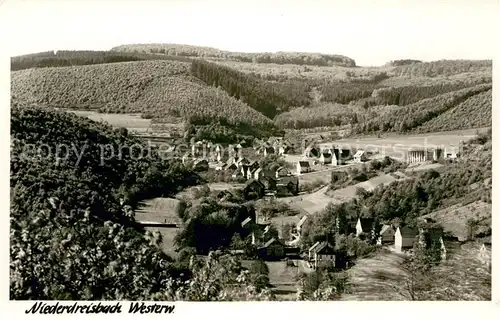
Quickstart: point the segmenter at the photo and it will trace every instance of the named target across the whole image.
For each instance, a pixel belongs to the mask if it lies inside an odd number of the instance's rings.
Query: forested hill
[[[196,57],[201,58],[211,58],[244,62],[262,63],[287,64],[322,66],[335,66],[356,67],[354,59],[342,55],[332,54],[294,52],[258,53],[248,53],[224,51],[215,48],[176,44],[129,44],[115,47],[110,50],[114,52],[125,52],[162,54],[172,56]]]
[[[160,261],[170,261],[158,248],[159,238],[152,234],[144,235],[132,228],[134,219],[131,211],[120,205],[120,199],[131,205],[144,198],[173,194],[183,187],[197,182],[197,176],[177,163],[161,160],[156,150],[152,149],[141,156],[137,147],[139,141],[128,136],[125,130],[113,130],[109,127],[68,113],[45,110],[41,108],[13,107],[11,125],[11,240],[11,280],[10,291],[11,299],[72,299],[148,299],[162,288],[162,282],[171,276],[172,269]]]
[[[21,104],[70,109],[91,110],[107,113],[138,113],[156,123],[188,124],[184,133],[200,138],[225,143],[231,143],[282,134],[283,130],[334,130],[347,127],[354,133],[369,134],[380,132],[423,132],[487,127],[491,125],[491,87],[492,79],[491,60],[444,60],[428,62],[406,59],[394,61],[383,67],[359,67],[308,65],[296,60],[268,63],[243,62],[219,50],[193,46],[167,45],[159,51],[140,51],[151,46],[132,45],[115,48],[111,51],[68,51],[48,52],[11,58],[13,71],[11,75],[11,92],[14,99]]]

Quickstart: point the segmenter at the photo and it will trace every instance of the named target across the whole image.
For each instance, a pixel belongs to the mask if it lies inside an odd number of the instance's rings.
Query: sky
[[[439,0],[368,0],[330,1],[310,0],[301,1],[263,0],[242,1],[234,0],[139,0],[0,0],[0,19],[2,26],[3,43],[9,43],[5,49],[11,56],[53,50],[108,50],[117,45],[135,43],[173,43],[208,46],[226,50],[244,52],[264,52],[287,51],[316,52],[347,55],[362,66],[381,65],[391,60],[402,59],[416,59],[428,61],[443,59],[493,59],[497,36],[494,31],[498,29],[497,21],[500,6],[496,0]]]

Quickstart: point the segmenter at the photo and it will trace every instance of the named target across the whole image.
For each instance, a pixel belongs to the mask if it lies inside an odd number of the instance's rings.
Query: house
[[[449,159],[456,159],[458,156],[458,148],[453,146],[448,146],[450,147],[445,148],[444,153],[444,158]]]
[[[346,160],[350,159],[351,155],[351,150],[346,148],[342,148],[344,149],[340,149],[340,154],[343,161],[342,165],[343,164],[344,164]]]
[[[289,176],[291,175],[290,171],[285,167],[280,167],[276,170],[275,175],[276,179],[280,179],[278,178],[283,177]]]
[[[311,171],[311,167],[309,161],[299,161],[297,164],[297,175],[299,175],[303,173],[306,173]]]
[[[265,147],[263,153],[264,157],[269,156],[267,155],[275,154],[275,149],[271,146],[267,147]]]
[[[312,147],[307,147],[304,152],[303,155],[304,157],[309,158],[316,158],[320,156],[320,150],[318,148]]]
[[[310,248],[308,253],[309,257],[309,262],[312,266],[313,270],[321,267],[338,267],[336,259],[336,252],[333,246],[328,243],[329,242],[323,241],[325,242],[317,242]]]
[[[236,163],[238,167],[242,167],[241,166],[249,164],[250,162],[247,158],[243,157],[241,157],[237,159]]]
[[[366,152],[363,150],[359,150],[355,153],[354,158],[354,162],[359,163],[361,163],[367,160],[366,156]]]
[[[342,150],[338,149],[333,149],[332,164],[332,165],[336,166],[337,165],[344,165],[345,163],[345,158],[342,153]]]
[[[197,141],[190,147],[192,148],[191,151],[192,155],[196,157],[196,156],[200,156],[204,154],[203,153],[205,148],[205,142],[203,141]]]
[[[395,233],[395,248],[397,252],[401,252],[405,249],[408,249],[413,248],[414,243],[418,234],[418,231],[407,226],[403,226],[405,227],[398,227]]]
[[[320,158],[319,159],[319,163],[323,164],[324,165],[331,164],[332,162],[332,154],[330,153],[325,152],[321,152]]]
[[[389,244],[394,242],[395,232],[394,228],[390,225],[382,225],[377,242],[378,245],[382,245]]]
[[[257,168],[253,173],[253,178],[256,180],[260,180],[260,179],[262,176],[263,172],[262,168]]]
[[[299,192],[299,185],[298,178],[295,176],[286,176],[288,177],[283,177],[279,178],[276,182],[276,190],[278,194],[282,196],[291,195],[297,195]]]
[[[285,253],[285,245],[280,240],[273,237],[262,246],[258,248],[258,253],[259,257],[265,260],[280,260],[284,258],[286,254]]]
[[[244,197],[246,200],[259,199],[263,197],[265,192],[265,187],[263,183],[259,181],[254,179],[251,179],[246,182],[244,187],[243,192]]]
[[[488,268],[491,264],[491,237],[489,237],[481,241],[481,245],[479,251],[478,257],[482,263],[488,266]]]
[[[374,220],[369,218],[358,218],[356,226],[356,236],[358,237],[363,233],[369,234],[373,234],[374,230]]]
[[[209,169],[209,165],[207,160],[205,159],[198,159],[194,161],[193,165],[193,169],[197,171],[206,171]]]
[[[277,181],[274,177],[264,174],[259,177],[261,178],[257,179],[264,185],[266,191],[267,190],[276,190],[277,185]]]

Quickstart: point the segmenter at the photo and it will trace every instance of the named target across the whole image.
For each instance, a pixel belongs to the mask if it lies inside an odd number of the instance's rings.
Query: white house
[[[383,225],[379,234],[379,236],[377,240],[377,244],[380,245],[394,243],[395,231],[395,229],[390,225]]]
[[[330,153],[321,152],[320,158],[319,159],[319,163],[324,164],[322,165],[332,164],[332,154]]]
[[[311,167],[309,162],[307,161],[299,161],[297,164],[297,175],[299,175],[303,173],[306,173],[311,171]]]
[[[414,229],[405,226],[403,227],[398,227],[395,233],[395,248],[397,252],[402,252],[404,248],[405,249],[409,249],[412,248],[416,240],[417,234],[418,236],[418,231]]]
[[[354,162],[359,163],[363,162],[367,160],[366,157],[366,152],[363,150],[359,150],[355,153],[354,158]]]
[[[374,229],[374,221],[373,219],[365,218],[358,218],[358,220],[356,226],[356,236],[358,237],[363,233],[373,233]]]

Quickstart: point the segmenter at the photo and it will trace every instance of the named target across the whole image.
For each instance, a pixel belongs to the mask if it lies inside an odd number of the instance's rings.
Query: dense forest
[[[491,72],[492,66],[492,60],[438,60],[440,61],[426,62],[422,63],[399,66],[394,69],[393,72],[395,76],[404,77],[421,77],[419,76],[427,77],[448,76],[462,73],[473,72],[487,71]]]
[[[469,98],[487,91],[491,90],[491,84],[484,84],[473,87],[439,95],[435,97],[421,100],[413,104],[392,109],[391,112],[386,112],[376,117],[360,123],[354,127],[354,132],[360,133],[387,132],[408,132],[416,128],[465,101]]]
[[[74,66],[133,61],[152,60],[170,60],[186,62],[190,62],[190,59],[180,56],[172,56],[136,53],[133,52],[127,53],[104,51],[71,51],[63,50],[61,51],[51,51],[18,56],[11,58],[11,71],[34,68],[56,67]]]
[[[218,131],[226,129],[241,135],[252,136],[271,135],[274,131],[274,126],[271,120],[242,102],[230,96],[222,90],[205,85],[197,79],[189,75],[189,64],[172,61],[140,61],[130,62],[58,68],[51,68],[24,70],[13,72],[11,79],[12,98],[25,104],[34,104],[51,107],[78,109],[89,109],[112,113],[141,113],[145,117],[158,121],[172,117],[181,117],[192,124],[201,126],[215,123]],[[218,134],[213,131],[204,136]]]
[[[259,112],[272,119],[278,114],[285,111],[294,106],[302,106],[310,104],[309,85],[301,81],[273,82],[268,82],[247,74],[210,62],[200,60],[192,61],[191,68],[191,73],[209,85],[223,88],[230,95],[244,102]]]
[[[128,45],[123,45],[110,49],[114,52],[134,52],[160,54],[172,56],[197,57],[202,58],[212,58],[245,62],[262,63],[285,64],[307,65],[318,66],[333,66],[337,65],[349,67],[355,67],[356,65],[354,60],[345,56],[330,54],[291,52],[261,53],[247,53],[223,51],[215,48],[188,45],[170,44],[132,44]]]

